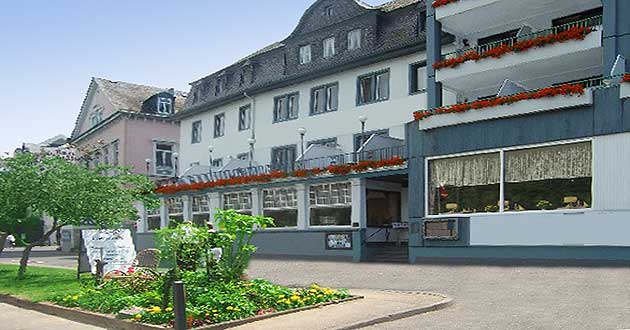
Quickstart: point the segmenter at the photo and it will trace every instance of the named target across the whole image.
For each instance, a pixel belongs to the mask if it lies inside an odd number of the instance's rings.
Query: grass
[[[73,292],[78,292],[81,288],[80,283],[76,278],[76,271],[63,269],[38,267],[29,266],[24,280],[18,281],[17,278],[18,266],[10,265],[0,265],[0,294],[7,294],[20,297],[36,302],[47,301],[56,296],[69,294]]]

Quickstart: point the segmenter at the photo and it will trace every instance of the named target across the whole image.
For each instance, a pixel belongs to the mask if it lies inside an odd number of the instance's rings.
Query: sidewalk
[[[74,322],[48,315],[0,303],[0,330],[78,330],[105,330],[105,329]]]
[[[362,327],[394,320],[419,314],[433,310],[446,307],[450,299],[443,296],[414,292],[362,290],[351,290],[351,294],[363,296],[365,298],[336,305],[325,306],[321,308],[272,318],[232,328],[236,330],[266,330],[270,329],[279,330],[289,330],[302,329],[306,330],[343,329],[358,329]]]

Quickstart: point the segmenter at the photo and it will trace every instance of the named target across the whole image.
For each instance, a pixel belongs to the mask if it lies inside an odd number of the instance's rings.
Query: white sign
[[[92,273],[96,275],[96,261],[99,260],[106,262],[104,269],[104,274],[117,270],[125,272],[131,267],[136,255],[135,247],[133,243],[130,230],[126,229],[118,230],[82,230],[82,234],[88,259],[90,263]]]

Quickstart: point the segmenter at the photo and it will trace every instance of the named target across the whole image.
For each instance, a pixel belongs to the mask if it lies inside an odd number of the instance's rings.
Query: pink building
[[[100,78],[93,78],[89,87],[70,139],[73,144],[85,158],[86,163],[92,166],[103,164],[107,165],[131,167],[134,173],[146,174],[157,179],[162,179],[175,176],[177,170],[176,165],[177,151],[179,147],[179,124],[169,120],[169,116],[183,109],[187,94],[175,90],[134,84],[123,82],[116,82]]]

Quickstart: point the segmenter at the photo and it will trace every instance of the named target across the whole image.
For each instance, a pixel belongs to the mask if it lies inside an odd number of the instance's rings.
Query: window
[[[301,46],[299,50],[299,56],[300,64],[307,64],[311,62],[311,45],[304,45],[306,46]]]
[[[311,92],[311,115],[313,115],[332,111],[336,111],[338,106],[338,85],[339,84],[335,83],[315,88]]]
[[[222,168],[223,166],[223,161],[220,157],[219,159],[213,159],[212,162],[212,167],[215,169]]]
[[[208,196],[204,195],[198,196],[192,196],[192,209],[193,223],[198,226],[206,226],[210,219],[210,210]]]
[[[170,176],[174,175],[173,145],[167,144],[156,144],[155,151],[155,166],[156,174],[161,175]]]
[[[427,76],[426,62],[419,62],[421,63],[410,64],[410,94],[426,91]]]
[[[166,200],[168,218],[169,216],[169,223],[181,223],[184,221],[183,216],[183,202],[182,198],[170,198]]]
[[[298,111],[299,93],[292,93],[284,96],[276,97],[274,103],[274,123],[286,121],[296,119],[298,118]]]
[[[478,39],[478,46],[482,47],[482,51],[497,47],[508,42],[507,39],[511,39],[516,37],[520,29],[516,29],[493,35],[483,38]]]
[[[102,119],[103,113],[103,107],[99,105],[97,105],[92,108],[92,112],[90,116],[90,122],[92,126],[95,126],[101,122],[102,122],[103,118]]]
[[[307,146],[315,145],[319,145],[333,148],[337,147],[338,143],[337,142],[337,138],[328,138],[330,139],[325,139],[313,141],[308,142]]]
[[[362,36],[362,32],[361,28],[356,30],[350,31],[348,34],[348,48],[349,50],[353,50],[361,48]]]
[[[161,214],[159,206],[158,208],[154,209],[147,209],[147,229],[148,231],[152,231],[159,230],[161,227]]]
[[[329,17],[334,15],[334,7],[332,6],[327,6],[324,8],[324,12],[323,15]]]
[[[116,141],[112,143],[112,165],[114,166],[118,166],[119,164],[119,157],[120,153],[119,148],[119,143],[120,142]]]
[[[109,147],[104,147],[102,153],[103,151],[103,161],[104,165],[109,166],[110,164],[110,160],[109,155],[110,157],[109,151]]]
[[[391,224],[397,222],[401,222],[401,201],[402,197],[400,192],[373,190],[369,189],[366,193],[367,207],[367,223],[368,227],[391,227]]]
[[[469,156],[429,160],[429,169],[428,210],[430,215],[461,213],[516,212],[529,210],[588,209],[592,201],[591,191],[592,177],[592,151],[590,142],[577,143],[503,151]],[[499,195],[503,185],[504,196]],[[506,175],[501,179],[502,170]],[[503,153],[504,163],[500,162]]]
[[[249,159],[249,153],[242,153],[237,155],[237,159],[245,161],[248,161]]]
[[[323,57],[325,58],[329,58],[334,56],[335,54],[335,37],[331,37],[326,39],[323,41]]]
[[[201,141],[202,126],[202,122],[200,121],[196,121],[192,123],[191,143],[193,144],[200,143]]]
[[[351,207],[352,203],[351,192],[351,187],[350,183],[331,183],[333,184],[312,185],[309,190],[310,210],[310,226],[350,226],[351,222]]]
[[[297,157],[297,147],[294,145],[290,146],[273,148],[271,153],[271,166],[273,170],[278,171],[292,172],[295,168],[294,164]]]
[[[247,130],[251,128],[251,105],[249,104],[239,108],[239,131]]]
[[[599,7],[594,9],[593,9],[563,17],[552,20],[552,26],[557,27],[579,22],[588,19],[598,17],[603,15],[603,7]],[[570,27],[565,28],[560,30],[565,30]]]
[[[173,99],[169,97],[158,97],[158,103],[157,112],[160,114],[171,114],[172,112],[172,103]]]
[[[274,218],[276,227],[296,227],[298,214],[297,207],[297,189],[292,187],[290,188],[282,188],[263,190],[263,215],[266,217]]]
[[[360,105],[387,100],[389,97],[389,71],[382,71],[384,72],[374,73],[362,76],[358,78],[358,105]]]
[[[214,120],[214,137],[216,138],[221,137],[225,135],[225,113],[221,114],[215,115]]]
[[[252,215],[252,192],[242,192],[240,193],[229,193],[223,194],[223,210],[234,210],[241,214]]]

